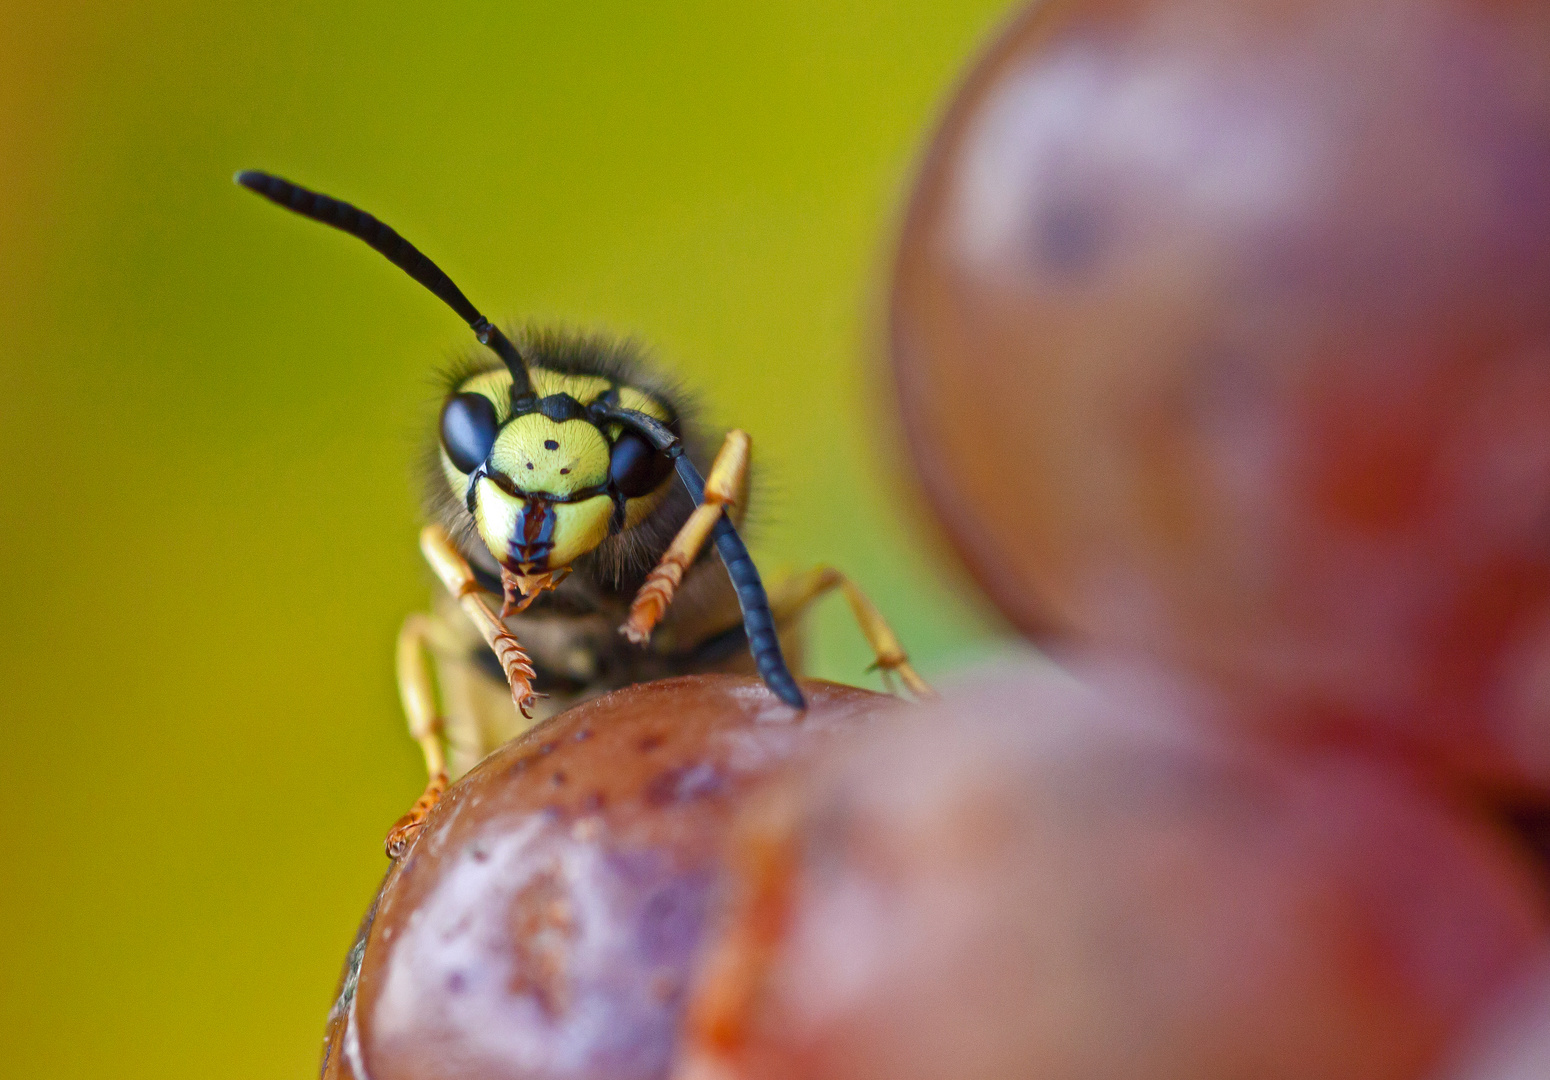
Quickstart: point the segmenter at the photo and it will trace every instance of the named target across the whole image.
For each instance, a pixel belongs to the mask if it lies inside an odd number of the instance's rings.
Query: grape
[[[981,677],[925,712],[874,728],[746,804],[727,861],[729,908],[710,938],[689,1018],[690,1062],[678,1075],[736,1080],[1020,1080],[1311,1078],[1322,1080],[1423,1080],[1544,949],[1545,926],[1538,881],[1500,835],[1453,812],[1406,773],[1350,752],[1325,749],[1292,754],[1226,735],[1222,700],[1157,672],[1087,666],[1083,684],[1028,669]]]
[[[778,703],[753,677],[694,676],[631,686],[576,706],[494,752],[448,790],[385,882],[352,963],[330,1025],[324,1077],[394,1080],[523,1078],[665,1079],[675,1054],[688,981],[709,913],[721,846],[734,809],[765,776],[893,704],[879,694],[810,681],[805,714]]]
[[[1285,734],[1356,739],[1478,781],[1550,794],[1550,8],[1535,3],[1425,0],[1111,0],[1034,5],[968,77],[928,152],[904,228],[893,295],[891,342],[906,430],[920,476],[949,534],[993,599],[1021,628],[1047,642],[1077,641],[1183,664],[1260,703]]]

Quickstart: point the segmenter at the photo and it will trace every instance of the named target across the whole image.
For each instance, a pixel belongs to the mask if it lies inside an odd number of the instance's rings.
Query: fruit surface
[[[365,941],[357,985],[331,1038],[333,1076],[383,1080],[522,1077],[624,1080],[665,1077],[676,1048],[685,993],[709,909],[722,841],[735,806],[772,771],[893,705],[892,699],[853,688],[809,681],[810,707],[804,714],[780,704],[755,678],[700,676],[638,684],[572,708],[495,752],[448,790],[384,885]]]
[[[1550,7],[1518,0],[1093,0],[1035,4],[969,76],[929,151],[904,230],[893,299],[892,348],[910,448],[944,525],[993,599],[1023,630],[1166,658],[1288,706],[1286,716],[1429,756],[1459,774],[1550,792],[1550,116]]]

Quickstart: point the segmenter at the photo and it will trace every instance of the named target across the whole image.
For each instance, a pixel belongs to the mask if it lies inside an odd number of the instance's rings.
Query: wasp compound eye
[[[628,498],[640,497],[656,489],[672,472],[673,464],[670,458],[654,449],[647,441],[635,433],[626,431],[613,444],[610,461],[610,480],[621,494]]]
[[[499,426],[494,404],[486,396],[475,393],[460,393],[449,398],[442,410],[440,421],[441,442],[450,461],[461,473],[470,474],[486,460],[495,441]]]

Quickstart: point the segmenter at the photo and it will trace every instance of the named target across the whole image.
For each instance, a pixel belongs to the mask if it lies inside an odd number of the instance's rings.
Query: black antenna
[[[365,242],[437,296],[469,324],[480,342],[497,354],[513,376],[512,403],[537,398],[526,364],[515,345],[480,313],[437,265],[391,228],[369,214],[349,204],[257,170],[243,170],[234,177],[236,183],[293,212],[341,230]]]

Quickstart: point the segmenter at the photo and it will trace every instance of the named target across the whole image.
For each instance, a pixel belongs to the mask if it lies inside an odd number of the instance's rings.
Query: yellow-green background
[[[468,336],[448,310],[358,243],[275,210],[229,183],[235,168],[265,167],[362,204],[427,249],[490,315],[555,318],[637,334],[702,394],[712,419],[751,430],[765,475],[755,547],[766,567],[830,561],[852,572],[878,599],[930,676],[990,647],[993,626],[946,576],[899,474],[875,345],[889,244],[912,161],[957,72],[1003,14],[1004,0],[806,0],[786,3],[234,4],[6,4],[0,12],[0,707],[4,838],[0,891],[0,1072],[7,1076],[284,1077],[310,1074],[339,962],[383,864],[380,835],[418,791],[420,766],[399,720],[389,658],[398,621],[428,595],[414,542],[417,500],[409,466],[434,392],[428,373]],[[815,623],[817,674],[853,679],[868,659],[836,600]]]

